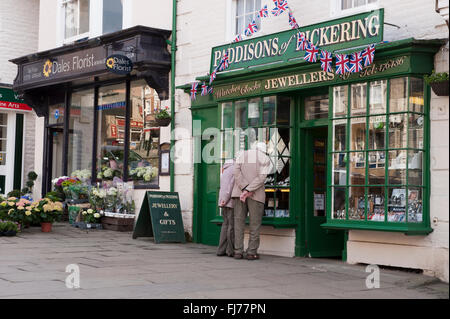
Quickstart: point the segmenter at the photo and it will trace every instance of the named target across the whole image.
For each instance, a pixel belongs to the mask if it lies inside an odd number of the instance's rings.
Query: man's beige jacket
[[[252,150],[243,151],[237,158],[234,167],[234,172],[235,184],[232,193],[233,198],[239,197],[244,190],[255,193],[250,198],[259,202],[265,203],[265,189],[264,184],[268,173],[270,173],[271,167],[271,163],[269,157],[261,151],[257,149],[250,149]]]

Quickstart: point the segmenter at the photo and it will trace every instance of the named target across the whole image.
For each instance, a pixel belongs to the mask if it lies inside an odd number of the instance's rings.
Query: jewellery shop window
[[[271,172],[267,176],[265,183],[266,199],[265,205],[264,218],[269,219],[290,218],[290,181],[291,149],[290,145],[291,135],[291,108],[291,99],[287,97],[268,96],[270,97],[257,98],[232,102],[222,103],[221,108],[221,163],[228,159],[235,158],[239,151],[250,149],[255,142],[262,142],[266,144],[267,153],[271,161]]]
[[[376,226],[411,225],[419,226],[425,222],[426,178],[426,128],[424,100],[424,83],[422,79],[406,77],[333,87],[333,108],[330,113],[332,126],[330,162],[331,178],[331,209],[328,216],[331,223],[345,222],[349,223],[366,222]]]

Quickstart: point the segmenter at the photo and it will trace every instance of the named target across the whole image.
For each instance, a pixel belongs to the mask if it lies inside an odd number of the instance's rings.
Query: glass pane
[[[314,196],[313,200],[314,206],[314,216],[319,217],[325,217],[326,215],[326,193],[323,191],[315,191],[313,196]]]
[[[387,88],[387,80],[382,80],[380,81],[375,81],[370,83],[370,101],[369,110],[370,114],[381,114],[386,113],[386,104],[387,100],[386,96]]]
[[[0,151],[2,152],[6,152],[7,148],[7,140],[5,139],[0,139]]]
[[[290,195],[289,189],[279,189],[275,191],[275,217],[280,218],[285,218],[289,217],[290,214],[289,209],[289,193]]]
[[[409,109],[410,107],[410,111],[422,113],[424,112],[424,83],[422,79],[414,78],[410,78],[410,99],[409,97],[410,104]]]
[[[408,169],[409,167],[408,176],[408,184],[410,185],[423,186],[422,165],[423,152],[419,151],[409,151],[408,154]]]
[[[264,211],[264,217],[275,217],[275,189],[273,188],[267,188],[266,186],[265,192],[266,190],[266,195]]]
[[[222,134],[222,158],[225,159],[233,158],[233,129],[226,129]]]
[[[6,139],[7,137],[7,127],[5,126],[0,126],[0,139]]]
[[[338,87],[334,87],[333,90],[333,117],[344,117],[347,115],[348,97],[348,87],[346,86],[340,86]]]
[[[341,9],[343,10],[352,8],[352,1],[354,0],[342,0],[341,5]]]
[[[423,221],[423,208],[422,193],[422,189],[420,188],[409,188],[408,193],[408,222],[410,222],[419,223]]]
[[[264,97],[263,100],[263,125],[271,125],[275,123],[275,109],[276,99],[275,95],[270,97]]]
[[[255,10],[254,4],[254,0],[246,0],[246,13],[253,13]]]
[[[407,78],[398,78],[390,80],[390,105],[389,103],[390,112],[398,112],[407,111]]]
[[[235,104],[235,128],[243,128],[247,127],[247,114],[246,101],[236,101]]]
[[[365,188],[363,187],[349,187],[349,207],[348,216],[349,220],[365,220]]]
[[[364,150],[365,148],[366,134],[366,118],[352,118],[351,121],[350,146],[351,144],[350,150]]]
[[[378,185],[385,184],[385,152],[369,152],[368,154],[369,160],[368,183],[371,185]]]
[[[277,124],[280,125],[290,125],[290,118],[291,101],[290,97],[277,97]]]
[[[267,146],[267,153],[271,156],[278,157],[279,153],[278,149],[278,145],[281,138],[277,128],[266,128],[262,129],[264,137],[261,141],[265,142]],[[286,145],[284,141],[282,142]]]
[[[366,113],[366,105],[367,101],[366,96],[366,91],[367,85],[368,84],[365,83],[361,84],[355,84],[351,85],[351,115],[365,115]]]
[[[244,13],[245,8],[245,4],[246,0],[237,0],[236,3],[236,12],[237,16],[240,16],[244,14],[245,12]]]
[[[357,7],[362,6],[366,4],[366,0],[354,0],[354,7]]]
[[[344,120],[337,120],[333,121],[333,135],[334,133],[333,140],[333,150],[336,151],[345,151],[346,149],[346,128],[347,120],[343,119]]]
[[[368,187],[368,220],[375,221],[379,221],[384,222],[385,218],[385,187]]]
[[[6,165],[6,152],[0,152],[0,165]],[[2,142],[3,141],[0,141],[0,146]]]
[[[70,116],[69,120],[70,124],[68,155],[68,172],[73,176],[72,172],[80,170],[88,170],[84,171],[91,176],[93,147],[92,143],[93,139],[94,118],[94,89],[72,93],[71,97]]]
[[[276,174],[275,181],[277,186],[281,186],[286,187],[290,186],[290,158],[286,157],[278,157],[276,165]]]
[[[407,148],[407,114],[390,114],[389,117],[389,148]]]
[[[0,113],[0,125],[7,125],[7,114],[3,113]]]
[[[64,122],[64,94],[61,93],[53,96],[49,96],[49,113],[48,118],[49,124],[63,124]]]
[[[353,152],[348,154],[350,154],[350,179],[349,181],[350,185],[364,185],[365,183],[365,153],[363,152]]]
[[[308,120],[317,119],[328,118],[328,112],[329,104],[328,95],[319,95],[321,96],[317,96],[307,97],[305,99],[305,119]]]
[[[406,188],[389,188],[388,196],[388,222],[406,222]]]
[[[332,202],[332,219],[346,219],[346,215],[345,206],[346,199],[345,188],[339,187],[334,187],[333,189]]]
[[[406,150],[399,151],[389,151],[389,162],[388,171],[389,179],[388,183],[391,185],[402,185],[406,184]]]
[[[69,38],[74,36],[78,34],[78,19],[79,15],[78,8],[78,2],[76,1],[70,1],[72,2],[67,2],[65,5],[65,38]]]
[[[245,20],[245,17],[243,16],[236,19],[236,34],[240,34],[243,33],[243,32],[245,28],[244,24]]]
[[[233,128],[233,121],[234,117],[233,116],[232,103],[230,102],[226,103],[222,103],[222,129],[229,128]]]
[[[123,13],[122,0],[110,0],[105,2],[103,6],[103,34],[109,33],[121,30],[122,28]]]
[[[254,99],[249,100],[248,105],[248,125],[251,126],[255,126],[259,125],[259,120],[260,116],[259,105],[260,99],[258,98]]]
[[[332,184],[335,185],[346,185],[346,168],[347,154],[345,153],[340,153],[338,154],[333,154],[333,167]]]
[[[423,115],[413,114],[409,114],[409,135],[408,139],[409,139],[408,145],[410,148],[423,149],[424,146],[423,143],[424,138],[423,133],[424,121],[424,117]]]
[[[89,32],[89,4],[90,0],[79,0],[80,4],[80,19],[79,17],[80,22],[79,27],[79,33],[82,34],[88,32]],[[110,1],[109,2],[108,0],[108,6]]]
[[[152,88],[143,80],[131,82],[131,87],[130,96],[131,100],[130,123],[130,146],[128,162],[129,180],[133,180],[134,185],[158,185],[159,163],[160,129],[154,121],[155,111],[161,108],[159,97],[156,91]]]
[[[246,144],[246,137],[247,131],[243,130],[245,129],[238,128],[234,130],[234,157],[236,158],[241,151],[245,150]]]
[[[247,137],[248,144],[248,148],[252,148],[253,144],[257,141],[258,137],[258,133],[259,129],[257,128],[250,127],[245,130]]]
[[[116,176],[122,179],[123,171],[124,148],[125,128],[125,84],[120,84],[109,86],[99,88],[98,115],[99,120],[98,125],[97,168],[97,178],[103,180],[111,180]]]
[[[380,149],[384,149],[385,147],[385,132],[386,128],[385,127],[386,117],[384,116],[375,116],[369,118],[369,144],[368,149],[373,149],[371,150]]]

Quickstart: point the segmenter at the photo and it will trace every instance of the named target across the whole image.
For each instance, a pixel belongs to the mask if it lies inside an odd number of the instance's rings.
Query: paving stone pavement
[[[133,240],[130,232],[125,233],[103,230],[82,231],[63,223],[54,224],[52,233],[41,233],[39,226],[26,229],[16,237],[0,237],[0,298],[129,298],[182,299],[186,298],[269,299],[370,298],[449,299],[449,285],[434,278],[405,270],[380,269],[380,289],[370,289],[366,288],[366,265],[350,265],[334,259],[291,258],[263,255],[258,261],[237,260],[227,257],[216,257],[214,247],[194,243],[178,244],[155,244],[152,238],[140,238]],[[80,289],[67,289],[65,282],[68,275],[65,271],[68,264],[77,264],[80,270]]]

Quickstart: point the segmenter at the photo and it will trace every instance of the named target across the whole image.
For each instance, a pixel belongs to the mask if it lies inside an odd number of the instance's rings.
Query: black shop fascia
[[[39,117],[45,117],[43,176],[42,193],[51,191],[51,180],[62,175],[66,176],[76,169],[88,169],[92,171],[92,182],[96,182],[98,169],[101,164],[98,160],[101,148],[121,148],[123,153],[122,178],[127,179],[129,172],[127,163],[130,150],[139,145],[139,137],[134,143],[132,135],[137,129],[141,129],[141,136],[150,129],[145,119],[149,109],[144,100],[137,108],[132,105],[133,96],[132,89],[139,84],[146,92],[151,91],[155,100],[162,101],[169,99],[169,74],[171,67],[171,59],[167,42],[171,34],[171,31],[141,26],[137,26],[95,38],[80,41],[54,49],[36,53],[10,60],[18,66],[18,73],[13,88],[33,109]],[[73,127],[74,118],[81,123],[89,123],[87,131],[83,138],[90,140],[76,151],[83,152],[82,156],[71,154],[74,143],[71,134],[75,134]],[[55,150],[53,145],[47,142],[59,134],[61,149]],[[105,146],[99,146],[102,139],[102,126],[108,126],[104,141]],[[113,115],[98,114],[107,109]],[[58,158],[53,152],[62,152],[62,157]],[[151,110],[157,105],[152,101]]]

